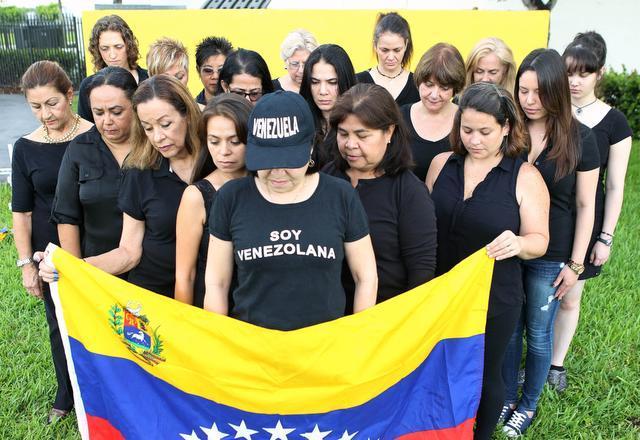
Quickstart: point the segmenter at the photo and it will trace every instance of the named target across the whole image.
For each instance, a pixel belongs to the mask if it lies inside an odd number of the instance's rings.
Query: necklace
[[[572,104],[572,106],[576,108],[576,114],[579,115],[582,113],[583,109],[593,104],[599,100],[596,98],[591,102],[585,105],[581,106],[579,106]]]
[[[378,66],[376,66],[376,69],[377,71],[380,75],[389,79],[394,79],[398,77],[402,74],[404,70],[403,71],[402,67],[398,74],[391,76],[385,74],[381,72]]]
[[[42,127],[44,132],[43,137],[47,143],[62,143],[67,141],[73,138],[77,131],[79,127],[81,117],[77,114],[74,117],[75,121],[74,121],[73,125],[67,134],[57,139],[50,137],[48,127],[44,123]]]

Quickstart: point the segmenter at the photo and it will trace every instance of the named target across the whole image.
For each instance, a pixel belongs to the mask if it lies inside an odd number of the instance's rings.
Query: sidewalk
[[[7,146],[9,143],[12,144],[20,137],[31,132],[40,125],[33,115],[23,95],[10,95],[0,94],[0,177],[0,182],[4,182],[10,170],[10,163]]]

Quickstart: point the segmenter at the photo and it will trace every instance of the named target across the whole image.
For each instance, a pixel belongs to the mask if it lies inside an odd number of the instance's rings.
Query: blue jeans
[[[525,296],[525,301],[519,321],[508,345],[502,369],[503,379],[505,383],[506,399],[505,403],[512,404],[518,402],[518,388],[517,381],[523,346],[523,331],[526,326],[527,348],[525,364],[526,377],[518,407],[530,411],[535,411],[540,396],[550,368],[553,343],[553,327],[558,305],[558,301],[554,296],[556,288],[552,285],[565,263],[536,259],[523,262],[523,269]]]

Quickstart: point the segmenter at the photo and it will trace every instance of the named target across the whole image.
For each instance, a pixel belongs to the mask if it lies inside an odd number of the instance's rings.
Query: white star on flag
[[[200,440],[198,436],[196,434],[194,430],[193,429],[191,434],[186,434],[180,433],[180,436],[185,440]]]
[[[347,430],[346,429],[342,436],[337,440],[352,440],[354,436],[359,432],[357,431],[352,434],[349,434]]]
[[[246,440],[252,440],[251,436],[258,433],[259,432],[251,429],[248,429],[243,419],[238,427],[238,425],[234,425],[230,423],[229,424],[236,432],[235,439],[243,438]]]
[[[293,428],[288,429],[283,427],[279,419],[275,427],[276,428],[262,428],[266,431],[271,434],[270,440],[288,440],[287,435],[296,430]]]
[[[218,430],[216,423],[214,422],[210,429],[202,426],[200,427],[205,434],[207,435],[207,439],[205,440],[220,440],[229,435]]]
[[[325,437],[329,435],[332,431],[328,431],[322,432],[319,429],[318,425],[316,424],[312,432],[300,434],[308,440],[324,440]]]

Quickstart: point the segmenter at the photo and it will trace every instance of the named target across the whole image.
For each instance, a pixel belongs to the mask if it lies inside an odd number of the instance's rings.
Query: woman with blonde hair
[[[162,37],[151,44],[147,53],[146,60],[149,76],[161,74],[165,74],[173,76],[186,86],[188,82],[188,56],[187,49],[180,41],[166,37]]]
[[[318,47],[316,39],[310,32],[303,29],[298,29],[288,34],[285,38],[281,46],[281,57],[285,63],[285,69],[289,74],[273,80],[274,90],[285,90],[299,93],[301,83],[305,64],[311,52]]]
[[[174,78],[167,75],[157,75],[140,84],[132,100],[135,113],[132,150],[124,163],[125,172],[118,197],[118,205],[123,213],[123,227],[119,246],[111,251],[84,259],[89,263],[108,273],[119,274],[129,271],[128,280],[132,283],[162,295],[173,297],[175,281],[175,238],[177,210],[184,190],[192,181],[195,161],[200,152],[201,144],[197,129],[200,117],[199,108],[184,85]],[[45,281],[50,282],[58,276],[50,266],[41,264],[41,275]]]
[[[514,90],[516,71],[516,64],[511,50],[504,41],[496,37],[491,37],[479,40],[469,54],[466,63],[466,85],[468,86],[476,82],[482,81],[497,84],[501,86],[510,92]]]

